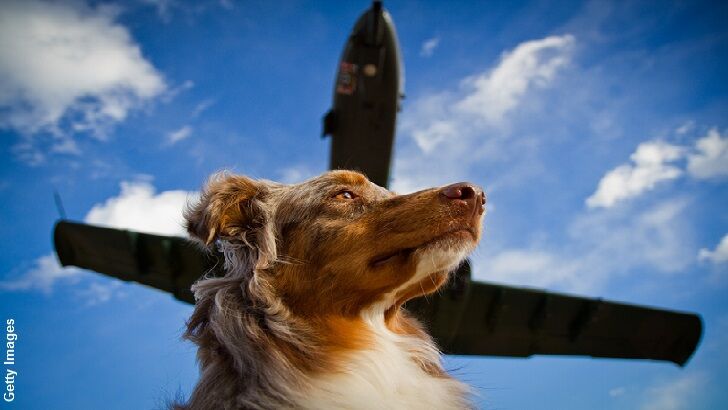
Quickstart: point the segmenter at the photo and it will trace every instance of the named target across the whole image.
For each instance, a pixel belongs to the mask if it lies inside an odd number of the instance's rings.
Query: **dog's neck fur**
[[[201,368],[200,379],[185,408],[194,409],[344,408],[353,409],[380,408],[469,408],[467,387],[446,374],[441,365],[439,352],[429,336],[400,307],[372,306],[354,318],[320,318],[316,319],[297,317],[275,295],[273,289],[254,270],[260,268],[255,251],[246,245],[223,242],[221,247],[225,257],[226,277],[202,279],[193,288],[197,302],[185,336],[199,346],[198,357]],[[364,340],[338,340],[334,336],[340,326],[358,329]]]
[[[346,357],[345,371],[321,375],[312,379],[313,389],[309,390],[308,395],[298,406],[313,409],[332,408],[363,409],[421,409],[425,408],[446,409],[461,409],[470,407],[467,398],[467,387],[446,374],[440,364],[440,353],[425,332],[417,335],[403,335],[394,332],[386,325],[383,312],[378,309],[370,309],[362,314],[362,319],[375,336],[373,345],[368,349],[350,352]],[[396,320],[410,320],[398,312],[402,316]]]

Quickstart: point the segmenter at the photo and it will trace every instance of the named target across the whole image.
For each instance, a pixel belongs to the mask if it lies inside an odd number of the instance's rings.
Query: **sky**
[[[478,407],[494,409],[710,409],[727,407],[728,347],[728,22],[728,3],[703,1],[528,1],[385,1],[397,27],[404,62],[406,95],[399,118],[391,186],[399,192],[469,180],[484,187],[489,199],[483,240],[473,255],[474,278],[701,314],[706,329],[697,352],[684,369],[668,363],[564,357],[504,358],[446,356],[445,366],[475,389]],[[179,339],[192,308],[161,292],[77,269],[59,267],[51,243],[52,226],[59,216],[52,194],[58,192],[69,219],[148,232],[183,235],[181,209],[211,173],[224,169],[254,177],[294,183],[326,170],[330,140],[320,139],[322,115],[330,108],[335,71],[347,34],[368,2],[302,1],[264,2],[155,0],[112,2],[27,0],[0,2],[0,222],[3,244],[0,259],[0,314],[15,321],[17,370],[15,408],[163,408],[167,400],[189,394],[197,379],[194,345]]]

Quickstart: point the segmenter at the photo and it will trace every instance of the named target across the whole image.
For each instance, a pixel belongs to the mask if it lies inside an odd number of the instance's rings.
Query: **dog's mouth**
[[[397,250],[378,255],[371,260],[370,265],[373,267],[379,267],[394,262],[403,262],[410,258],[413,253],[418,250],[424,249],[446,243],[469,241],[477,242],[478,235],[473,227],[462,227],[447,231],[412,247],[401,248]]]

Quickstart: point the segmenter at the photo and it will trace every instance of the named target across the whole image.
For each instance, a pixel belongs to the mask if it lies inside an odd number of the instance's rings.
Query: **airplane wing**
[[[438,294],[410,302],[407,307],[421,318],[447,354],[527,357],[535,354],[592,356],[596,357],[664,360],[683,366],[694,352],[701,337],[702,323],[697,315],[527,289],[470,281],[468,268],[457,271],[465,273],[455,277],[450,286]],[[137,282],[170,293],[182,302],[195,303],[189,287],[203,274],[220,266],[218,255],[207,253],[185,238],[154,235],[65,221],[59,221],[54,230],[55,246],[61,265],[89,269],[127,281]]]
[[[59,221],[54,228],[54,244],[61,266],[73,266],[88,269],[126,281],[132,281],[170,293],[179,300],[190,303],[195,303],[190,287],[203,273],[216,268],[218,259],[215,255],[203,252],[196,244],[182,237],[163,236],[96,226],[68,221]]]
[[[455,278],[450,287],[436,297],[418,299],[408,303],[408,308],[417,313],[437,340],[444,352],[449,354],[524,357],[535,355],[570,355],[606,358],[641,359],[669,361],[683,367],[695,351],[702,335],[702,321],[699,315],[556,293],[535,289],[514,287]]]

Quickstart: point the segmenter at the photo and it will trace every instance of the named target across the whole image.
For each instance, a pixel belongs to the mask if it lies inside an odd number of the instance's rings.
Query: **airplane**
[[[467,260],[455,273],[446,289],[427,298],[420,298],[409,302],[407,308],[423,321],[445,354],[526,357],[536,355],[561,355],[666,361],[684,367],[696,350],[702,335],[702,318],[696,314],[655,308],[471,280],[471,263]],[[362,172],[380,186],[388,186],[397,114],[403,97],[399,46],[392,18],[378,0],[356,22],[342,52],[334,87],[333,107],[323,118],[323,136],[332,136],[330,168],[354,169]],[[61,265],[85,268],[126,281],[137,282],[171,294],[180,301],[195,304],[190,286],[204,274],[221,276],[221,255],[203,251],[186,238],[156,235],[89,225],[62,219],[54,227],[54,246]]]

